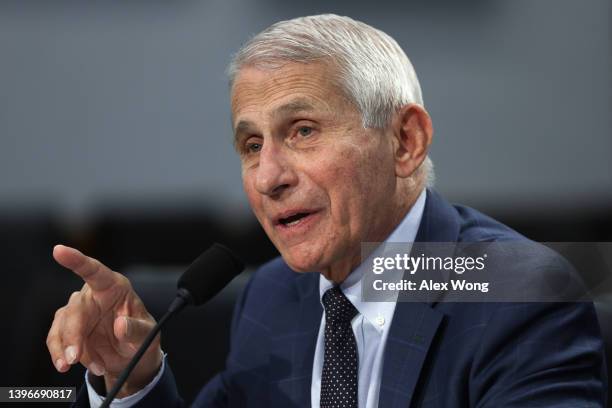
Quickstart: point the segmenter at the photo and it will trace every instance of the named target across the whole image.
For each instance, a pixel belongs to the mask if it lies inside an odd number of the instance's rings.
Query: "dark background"
[[[544,241],[612,241],[612,43],[609,0],[514,0],[333,2],[298,3],[274,0],[252,1],[108,1],[104,2],[3,0],[0,4],[0,256],[2,263],[2,371],[0,385],[80,385],[82,373],[78,368],[66,376],[55,373],[44,343],[54,312],[81,283],[51,261],[51,249],[56,242],[72,245],[129,275],[156,315],[173,295],[173,281],[184,266],[212,242],[221,241],[236,249],[251,268],[274,256],[275,251],[252,216],[241,187],[239,159],[232,150],[228,91],[224,71],[231,55],[249,37],[277,20],[330,11],[362,20],[394,36],[414,63],[435,128],[432,156],[436,167],[436,188],[451,201],[471,205],[503,221],[533,239]],[[243,277],[205,309],[188,313],[166,330],[163,342],[187,400],[221,364],[226,345],[228,317]],[[191,358],[180,352],[189,346],[198,351]],[[196,318],[208,322],[194,328]]]

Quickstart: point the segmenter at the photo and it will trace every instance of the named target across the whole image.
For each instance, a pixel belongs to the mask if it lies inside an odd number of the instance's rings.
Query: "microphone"
[[[167,320],[179,312],[188,304],[198,306],[206,302],[219,292],[236,276],[244,269],[243,263],[225,246],[215,243],[195,260],[180,277],[177,284],[178,289],[176,297],[170,305],[167,311],[147,336],[140,347],[106,397],[100,408],[108,408],[131,373]]]

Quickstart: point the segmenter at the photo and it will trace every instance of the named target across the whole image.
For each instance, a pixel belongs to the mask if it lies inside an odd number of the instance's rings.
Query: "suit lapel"
[[[379,398],[379,407],[409,407],[415,394],[417,384],[436,334],[444,317],[442,313],[433,308],[434,303],[420,303],[405,301],[398,301],[395,311],[386,345]],[[425,206],[415,241],[420,242],[456,242],[459,235],[460,227],[456,210],[433,190],[428,190]]]
[[[379,407],[400,407],[405,408],[410,406],[421,371],[437,330],[443,318],[442,314],[423,303],[414,303],[402,302],[397,304],[386,345],[379,400]]]
[[[312,374],[314,355],[320,322],[322,317],[322,308],[320,302],[318,286],[319,278],[319,273],[306,273],[296,277],[296,300],[288,303],[275,317],[275,328],[271,346],[271,377],[273,388],[270,396],[271,400],[271,406],[276,407],[301,406],[310,407]]]
[[[425,206],[415,241],[418,242],[456,242],[459,236],[460,230],[459,216],[456,209],[453,207],[436,192],[428,189]]]

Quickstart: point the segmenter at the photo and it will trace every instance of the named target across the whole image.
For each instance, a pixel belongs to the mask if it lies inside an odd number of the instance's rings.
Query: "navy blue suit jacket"
[[[592,303],[422,303],[398,302],[385,350],[379,402],[379,407],[599,407],[604,405],[607,389],[603,343]],[[236,306],[232,325],[231,346],[225,369],[203,388],[193,405],[197,407],[310,407],[311,378],[316,341],[323,311],[319,299],[319,273],[294,273],[279,257],[261,267],[253,276]],[[435,192],[428,191],[426,205],[416,242],[465,242],[525,240],[520,234],[471,208],[450,205]],[[139,406],[178,406],[182,404],[169,368],[156,387],[141,402]],[[86,404],[86,393],[80,393],[80,402]]]

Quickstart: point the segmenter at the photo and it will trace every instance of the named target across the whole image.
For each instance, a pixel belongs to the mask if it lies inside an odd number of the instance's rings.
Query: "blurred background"
[[[231,55],[251,36],[278,20],[326,12],[348,15],[385,31],[397,40],[415,65],[435,130],[432,154],[436,169],[436,188],[450,200],[478,208],[539,241],[612,241],[612,60],[611,9],[609,0],[512,0],[332,2],[242,1],[231,0],[179,1],[144,0],[83,2],[63,0],[0,1],[0,255],[2,263],[2,370],[0,385],[81,385],[83,372],[78,367],[65,376],[54,371],[44,343],[54,313],[82,283],[51,261],[53,244],[71,244],[131,277],[155,316],[162,312],[174,291],[174,281],[183,267],[214,241],[224,242],[241,254],[251,269],[277,254],[252,216],[241,187],[239,159],[232,149],[228,89],[224,71]],[[171,323],[163,340],[184,396],[190,401],[197,390],[222,364],[232,303],[246,277],[237,280],[210,306]],[[193,327],[194,318],[209,319],[220,329],[209,334]],[[192,358],[173,352],[188,345],[202,352]]]

